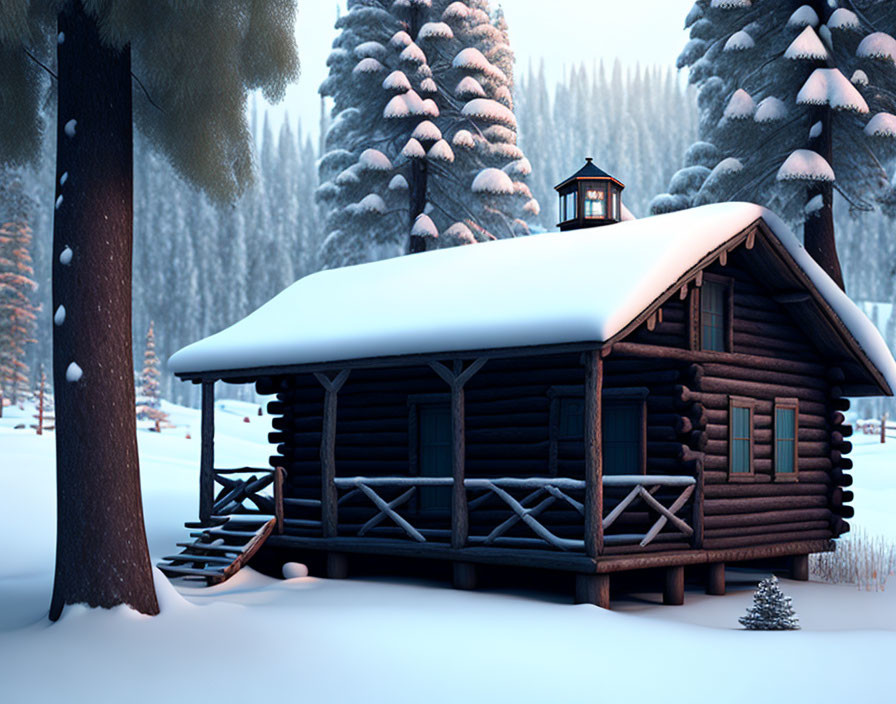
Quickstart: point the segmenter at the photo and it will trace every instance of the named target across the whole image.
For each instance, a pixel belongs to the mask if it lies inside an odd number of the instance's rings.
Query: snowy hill
[[[305,702],[710,702],[804,701],[829,702],[881,700],[896,644],[896,590],[864,593],[853,586],[781,581],[782,590],[792,598],[804,630],[786,633],[737,631],[761,572],[730,571],[727,597],[707,597],[694,584],[683,607],[663,607],[659,593],[621,595],[609,612],[590,605],[573,606],[551,593],[523,589],[458,592],[443,583],[393,579],[326,580],[312,577],[276,580],[246,569],[228,582],[213,588],[172,587],[164,578],[158,583],[162,612],[158,618],[141,617],[123,606],[107,612],[70,607],[55,626],[45,620],[52,583],[55,534],[54,435],[12,429],[33,411],[6,408],[0,423],[0,529],[6,538],[0,577],[0,702],[88,701],[105,702],[209,701],[263,701],[287,698]],[[182,524],[196,515],[199,456],[199,411],[163,404],[175,427],[159,433],[139,430],[143,496],[150,550],[155,561],[187,535]],[[881,446],[876,436],[854,436],[856,528],[896,538],[896,441]],[[257,416],[257,405],[223,400],[216,405],[216,453],[218,466],[265,466],[270,418]],[[838,671],[830,673],[834,652]],[[745,675],[744,661],[754,663]]]

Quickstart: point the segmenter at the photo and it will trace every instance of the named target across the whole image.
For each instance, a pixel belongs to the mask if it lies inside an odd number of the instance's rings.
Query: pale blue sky
[[[521,70],[544,59],[549,80],[559,77],[565,68],[575,63],[603,60],[610,65],[616,57],[624,64],[672,65],[688,37],[681,27],[694,0],[501,0],[509,25],[511,41]],[[339,4],[344,8],[344,0],[299,0],[297,38],[302,65],[302,74],[298,83],[290,87],[283,102],[271,110],[276,123],[287,110],[292,119],[301,118],[306,128],[316,134],[319,112],[318,87],[327,74],[325,61],[336,33],[333,27]]]

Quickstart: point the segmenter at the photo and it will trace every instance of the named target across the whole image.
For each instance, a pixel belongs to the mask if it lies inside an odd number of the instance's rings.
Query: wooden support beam
[[[320,451],[321,473],[321,485],[322,533],[325,538],[336,536],[338,523],[337,506],[337,491],[334,483],[335,473],[335,442],[337,411],[337,396],[348,377],[350,371],[346,369],[339,372],[332,381],[323,373],[314,373],[315,377],[325,390]]]
[[[592,604],[606,609],[610,608],[610,574],[577,574],[575,586],[575,603],[580,604]]]
[[[201,385],[202,390],[201,405],[201,442],[199,496],[199,522],[205,524],[209,521],[213,512],[214,496],[214,381],[203,381]]]
[[[487,358],[475,359],[465,370],[461,359],[454,360],[453,369],[449,370],[444,364],[434,361],[429,364],[439,377],[449,385],[451,392],[450,410],[451,414],[452,452],[452,474],[453,480],[451,506],[451,544],[454,549],[466,546],[469,528],[468,507],[466,491],[464,484],[465,474],[465,407],[464,384],[486,364]]]
[[[460,562],[453,562],[453,585],[456,589],[467,590],[472,590],[476,588],[477,582],[477,577],[476,566],[474,563]]]
[[[585,459],[585,479],[586,483],[584,507],[585,513],[585,533],[584,538],[586,554],[590,557],[596,557],[603,552],[603,491],[601,409],[601,401],[603,382],[603,361],[598,350],[585,352],[584,435]]]
[[[665,580],[663,596],[663,603],[667,605],[682,605],[684,602],[684,566],[678,565],[665,568]]]
[[[703,468],[699,467],[697,472],[694,496],[692,523],[693,527],[692,546],[696,549],[701,549],[703,544],[705,527],[705,477]]]
[[[723,595],[726,593],[725,570],[725,562],[714,562],[708,564],[708,573],[707,578],[706,593],[710,595]]]
[[[799,581],[808,581],[809,577],[809,554],[802,554],[800,555],[794,555],[791,560],[790,573],[790,578]]]
[[[452,447],[451,451],[453,484],[452,489],[452,534],[451,543],[454,548],[464,547],[467,541],[469,526],[468,506],[466,491],[464,484],[465,474],[465,400],[462,382],[456,376],[454,381],[451,385],[451,419]],[[459,371],[457,364],[454,371]]]

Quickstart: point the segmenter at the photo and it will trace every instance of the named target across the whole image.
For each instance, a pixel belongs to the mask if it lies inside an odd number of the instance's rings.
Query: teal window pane
[[[776,443],[775,464],[776,473],[786,474],[795,472],[794,460],[796,436],[796,410],[786,408],[778,408],[775,412],[775,439]]]
[[[448,404],[419,406],[419,463],[420,475],[426,477],[451,477],[452,473],[450,408]],[[425,509],[448,509],[450,505],[451,487],[420,487],[419,494],[421,507]]]
[[[734,407],[731,410],[730,426],[731,448],[731,465],[730,472],[735,473],[749,473],[752,469],[750,465],[750,454],[752,430],[750,408]]]
[[[605,475],[636,474],[641,473],[641,450],[642,434],[640,405],[635,403],[619,404],[604,404],[602,429],[603,449],[603,470]]]
[[[727,286],[713,282],[705,282],[702,287],[700,296],[701,302],[701,346],[703,350],[720,351],[725,351],[725,301],[727,293]]]

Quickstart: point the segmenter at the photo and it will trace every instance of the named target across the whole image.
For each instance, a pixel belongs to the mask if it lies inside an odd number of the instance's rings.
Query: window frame
[[[729,396],[728,431],[728,481],[754,481],[756,476],[755,467],[755,415],[756,399],[734,396]],[[734,412],[735,408],[749,410],[749,416],[750,439],[749,446],[749,470],[745,472],[733,472],[734,462]]]
[[[733,320],[734,316],[734,278],[703,272],[701,272],[698,278],[698,282],[691,292],[690,305],[689,348],[694,351],[717,353],[721,354],[734,352]],[[723,336],[724,350],[711,350],[703,348],[703,288],[706,283],[723,286]]]
[[[798,482],[799,476],[799,398],[775,398],[772,411],[772,438],[773,446],[772,450],[773,463],[772,467],[773,481],[778,482]],[[793,458],[793,472],[778,472],[778,466],[779,449],[777,431],[777,413],[779,409],[794,411]]]
[[[603,408],[614,403],[626,403],[637,404],[639,409],[640,439],[639,473],[642,475],[646,474],[647,452],[647,398],[650,390],[645,387],[603,388],[601,402],[601,415],[603,423]],[[580,386],[558,386],[550,386],[547,393],[549,398],[549,458],[548,467],[550,476],[558,476],[559,445],[561,441],[579,440],[560,437],[560,417],[562,400],[566,398],[584,398],[584,389]],[[584,444],[584,422],[583,424],[581,440]]]
[[[420,458],[420,406],[437,406],[448,404],[450,409],[451,393],[429,393],[427,394],[409,394],[407,399],[408,413],[408,475],[414,477],[421,477]],[[421,504],[419,490],[408,504],[410,510],[418,513],[434,511],[430,508],[424,509]]]

